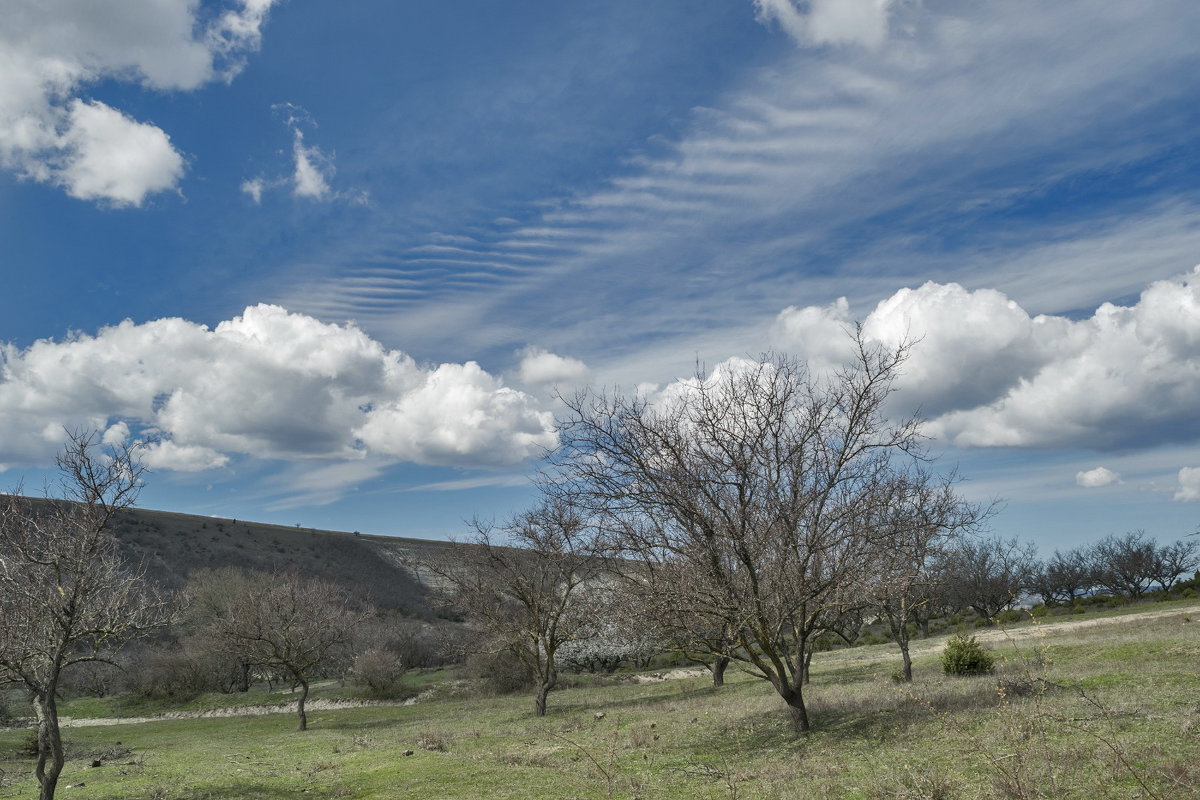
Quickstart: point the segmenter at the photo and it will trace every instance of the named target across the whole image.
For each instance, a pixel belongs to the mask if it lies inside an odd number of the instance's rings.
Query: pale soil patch
[[[102,718],[78,718],[60,717],[60,725],[64,728],[74,728],[146,723],[167,720],[256,716],[272,714],[295,713],[296,709],[295,702],[267,705],[239,706],[215,709],[174,711],[150,716]],[[309,700],[306,704],[306,712],[371,707],[400,707],[413,705],[420,696],[403,701],[339,700],[319,699]]]
[[[674,680],[699,677],[709,674],[705,668],[677,668],[670,670],[647,674],[641,674],[633,676],[633,682],[640,684],[648,684],[657,683],[668,680]]]

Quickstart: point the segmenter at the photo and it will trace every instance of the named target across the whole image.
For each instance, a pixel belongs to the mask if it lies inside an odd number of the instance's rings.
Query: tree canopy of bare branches
[[[57,698],[63,671],[77,664],[105,659],[111,649],[141,633],[164,624],[170,614],[166,598],[120,560],[107,527],[113,513],[134,504],[141,486],[143,470],[135,446],[105,446],[95,432],[71,432],[57,463],[62,474],[61,499],[30,500],[16,494],[0,497],[0,682],[17,682],[30,692],[38,724],[38,756],[36,771],[42,800],[52,799],[65,761],[59,726]]]
[[[476,522],[474,537],[443,560],[415,565],[430,571],[450,602],[482,629],[476,649],[493,652],[510,651],[528,668],[536,683],[535,712],[538,717],[546,714],[548,693],[558,684],[558,653],[565,644],[586,635],[595,626],[591,609],[602,602],[604,565],[595,548],[594,531],[585,518],[566,502],[550,501],[517,516],[497,531],[492,525]]]
[[[1109,535],[1094,544],[1091,549],[1097,584],[1113,594],[1123,594],[1133,599],[1137,599],[1150,588],[1154,580],[1157,556],[1155,543],[1143,530],[1129,532],[1120,536]]]
[[[353,605],[342,588],[326,581],[285,573],[255,573],[239,584],[225,605],[216,607],[211,623],[214,637],[228,650],[248,663],[284,672],[302,688],[297,707],[300,731],[307,730],[306,703],[312,679],[334,654],[337,648],[350,642],[357,625],[365,618],[368,612]]]
[[[1020,544],[1016,538],[1005,539],[997,537],[979,538],[963,537],[947,555],[942,566],[946,588],[953,604],[961,608],[971,608],[987,621],[1017,603],[1023,593],[1034,585],[1037,570],[1036,547],[1033,543]]]
[[[1051,557],[1035,574],[1033,587],[1040,595],[1043,602],[1072,603],[1076,598],[1085,596],[1096,585],[1096,567],[1086,548],[1075,548],[1064,552],[1056,550]]]
[[[1181,539],[1173,543],[1156,547],[1151,577],[1164,592],[1169,592],[1181,576],[1194,571],[1200,568],[1200,541],[1186,540]]]
[[[601,517],[623,551],[643,561],[654,591],[699,624],[704,634],[727,630],[732,645],[728,652],[753,673],[769,681],[789,708],[797,732],[811,727],[803,695],[804,667],[812,640],[838,611],[862,602],[863,583],[894,530],[878,524],[888,517],[898,482],[912,480],[914,458],[922,453],[918,419],[889,422],[884,409],[906,352],[870,348],[860,338],[856,362],[825,378],[812,376],[802,363],[777,355],[731,364],[677,386],[655,403],[640,395],[586,393],[567,399],[568,413],[560,424],[561,447],[551,458],[559,490]]]
[[[879,532],[885,545],[880,548],[872,570],[866,581],[869,607],[885,621],[902,655],[902,679],[908,683],[912,681],[912,663],[909,650],[910,636],[909,625],[927,619],[928,607],[942,591],[939,566],[959,534],[974,528],[992,511],[963,501],[955,494],[953,478],[939,480],[920,470],[913,470],[910,475],[900,477],[891,484],[891,497],[880,505],[882,515],[871,523]]]

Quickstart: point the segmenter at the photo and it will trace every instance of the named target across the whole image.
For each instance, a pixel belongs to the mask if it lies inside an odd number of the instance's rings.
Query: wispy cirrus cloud
[[[787,302],[828,302],[843,294],[862,312],[900,285],[932,279],[1001,289],[1031,310],[1055,312],[1087,307],[1138,291],[1148,279],[1167,277],[1191,266],[1200,231],[1200,200],[1179,187],[1125,187],[1081,218],[1053,198],[1092,176],[1118,174],[1185,141],[1191,127],[1181,124],[1171,136],[1150,141],[1141,136],[1145,114],[1167,118],[1187,90],[1173,77],[1200,64],[1181,19],[1196,15],[1187,2],[1171,0],[1140,6],[1024,2],[953,7],[871,1],[844,5],[850,15],[888,35],[845,35],[874,47],[798,48],[695,112],[684,134],[653,140],[617,166],[604,186],[504,212],[509,221],[438,233],[459,237],[451,251],[423,249],[444,241],[381,236],[375,249],[357,250],[337,277],[313,279],[279,299],[323,316],[353,317],[375,332],[418,342],[447,314],[463,320],[465,347],[510,349],[533,338],[578,354],[596,368],[658,348],[679,354],[676,363],[729,353],[697,352],[694,342],[723,339],[739,351],[752,345],[761,323]],[[803,12],[789,0],[759,4],[758,13],[775,26],[781,13]],[[807,5],[806,21],[833,13],[833,3]],[[600,349],[593,336],[599,314],[609,335]]]
[[[331,183],[336,173],[335,156],[312,144],[306,144],[305,129],[316,129],[316,122],[306,110],[292,103],[282,103],[272,107],[275,112],[281,116],[292,137],[289,172],[271,177],[260,175],[244,180],[240,186],[242,192],[250,197],[256,205],[261,205],[265,193],[278,189],[288,189],[293,197],[319,202],[342,201],[363,205],[368,204],[369,198],[367,192],[355,190],[335,190]]]

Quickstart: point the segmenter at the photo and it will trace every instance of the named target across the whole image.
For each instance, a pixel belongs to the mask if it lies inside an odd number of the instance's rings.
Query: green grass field
[[[743,798],[1200,798],[1200,606],[1162,605],[1141,614],[1076,618],[979,636],[1001,659],[996,675],[955,679],[941,674],[938,657],[944,638],[914,643],[917,682],[907,687],[891,680],[900,661],[894,647],[881,645],[817,654],[809,696],[815,732],[801,738],[791,732],[785,709],[766,683],[731,670],[727,687],[714,691],[703,677],[637,683],[625,675],[553,693],[549,717],[536,719],[528,696],[474,698],[447,689],[415,705],[314,711],[308,733],[296,732],[294,714],[170,720],[66,730],[71,756],[60,784],[60,797],[191,800],[229,798]],[[18,754],[29,732],[0,730],[0,797],[35,797],[31,760]],[[102,716],[115,709],[111,701],[73,701],[63,714]],[[418,680],[432,686],[443,676],[425,672]]]

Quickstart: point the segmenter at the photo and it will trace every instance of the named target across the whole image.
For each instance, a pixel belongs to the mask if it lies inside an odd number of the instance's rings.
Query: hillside
[[[191,573],[199,569],[235,566],[261,570],[290,570],[330,580],[350,589],[355,595],[371,599],[376,605],[421,617],[433,617],[423,588],[401,561],[410,556],[418,560],[454,546],[449,542],[311,529],[142,509],[131,509],[120,513],[112,526],[124,556],[134,563],[143,563],[149,575],[171,589],[181,587]]]

